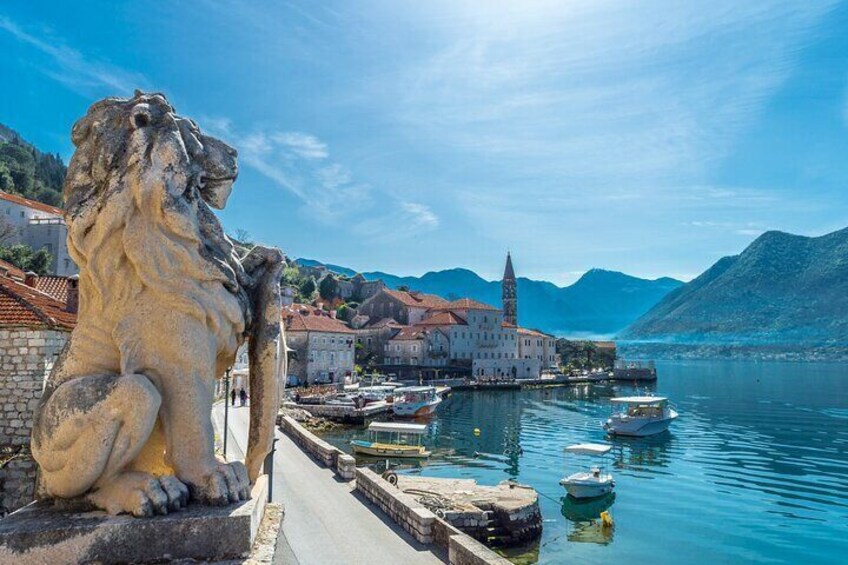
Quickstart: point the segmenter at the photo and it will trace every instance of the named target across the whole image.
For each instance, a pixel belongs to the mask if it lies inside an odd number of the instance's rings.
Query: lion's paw
[[[250,486],[247,472],[243,463],[236,461],[228,463],[218,463],[214,471],[198,482],[190,484],[192,499],[203,504],[221,506],[231,503],[250,499]]]
[[[139,517],[147,517],[157,514],[166,514],[170,511],[176,511],[186,506],[189,499],[189,490],[185,485],[173,476],[156,477],[147,473],[139,472],[129,472],[120,475],[105,485],[88,495],[88,500],[96,506],[111,514],[129,513]]]

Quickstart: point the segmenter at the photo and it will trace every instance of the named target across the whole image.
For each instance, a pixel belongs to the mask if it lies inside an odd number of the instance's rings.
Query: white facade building
[[[71,259],[67,249],[67,226],[64,220],[64,211],[58,208],[0,191],[0,221],[12,227],[15,231],[5,244],[25,244],[36,250],[45,248],[53,259],[49,269],[51,274],[62,276],[70,276],[78,273],[78,269]]]

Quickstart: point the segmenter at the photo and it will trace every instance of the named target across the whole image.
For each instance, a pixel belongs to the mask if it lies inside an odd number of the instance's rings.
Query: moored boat
[[[415,424],[384,422],[372,422],[369,426],[369,440],[352,440],[351,445],[354,453],[356,453],[378,457],[401,458],[428,458],[431,454],[421,443],[421,437],[426,431],[427,426],[423,424]],[[404,443],[410,436],[416,438],[416,443]]]
[[[613,489],[615,484],[611,474],[603,472],[601,466],[594,466],[587,471],[574,473],[562,479],[560,483],[572,497],[579,499],[595,498],[609,494]],[[566,452],[582,455],[597,456],[605,456],[611,449],[610,445],[586,443],[573,445],[566,448]]]
[[[641,396],[611,398],[611,403],[624,405],[626,409],[613,415],[603,423],[603,428],[611,435],[642,437],[653,435],[666,431],[671,423],[678,417],[678,413],[669,406],[668,399],[664,397]]]
[[[412,387],[397,388],[394,392],[393,413],[399,417],[418,417],[427,416],[433,413],[442,401],[441,397],[437,393],[436,387],[430,386],[416,386]]]

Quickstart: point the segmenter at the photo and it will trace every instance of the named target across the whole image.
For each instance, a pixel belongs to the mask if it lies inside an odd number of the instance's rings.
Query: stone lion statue
[[[80,269],[78,323],[49,377],[34,424],[31,450],[40,467],[40,497],[85,499],[105,511],[145,516],[177,510],[192,500],[219,506],[246,499],[270,448],[279,401],[278,376],[285,372],[285,348],[280,319],[279,281],[284,259],[280,250],[256,247],[241,262],[211,208],[224,208],[237,174],[237,151],[217,139],[203,134],[192,120],[177,115],[163,95],[137,92],[132,99],[109,98],[95,103],[73,129],[74,151],[64,188],[70,253]],[[246,463],[221,461],[215,456],[211,412],[215,382],[233,362],[238,347],[247,339],[249,344],[251,404],[249,442]]]

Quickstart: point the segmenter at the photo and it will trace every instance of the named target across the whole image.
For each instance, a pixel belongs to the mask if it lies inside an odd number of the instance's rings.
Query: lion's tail
[[[284,333],[280,320],[280,312],[279,273],[274,269],[269,270],[276,275],[276,279],[266,280],[267,284],[260,285],[254,301],[254,318],[249,338],[249,384],[251,395],[248,445],[245,462],[251,484],[255,482],[261,471],[264,460],[272,448],[276,418],[280,405],[280,381],[285,376],[287,359]]]

